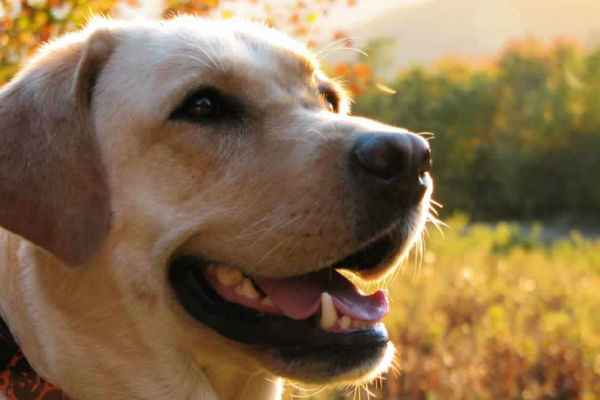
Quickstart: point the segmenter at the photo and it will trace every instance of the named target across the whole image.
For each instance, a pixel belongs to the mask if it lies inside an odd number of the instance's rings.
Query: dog
[[[93,19],[85,28],[45,45],[0,93],[0,314],[33,370],[67,396],[77,400],[278,399],[285,380],[312,385],[355,382],[370,379],[386,369],[394,350],[382,320],[389,307],[384,290],[365,295],[352,282],[378,282],[394,272],[425,226],[433,184],[428,141],[409,131],[349,114],[349,98],[342,88],[324,73],[314,56],[300,43],[266,26],[241,20],[214,21],[185,15],[165,21]]]

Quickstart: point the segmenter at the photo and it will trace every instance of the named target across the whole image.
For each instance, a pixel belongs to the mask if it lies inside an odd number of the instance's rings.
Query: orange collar
[[[18,346],[4,321],[0,318],[0,394],[3,394],[7,400],[71,400],[63,392],[43,379],[35,372],[26,359]]]

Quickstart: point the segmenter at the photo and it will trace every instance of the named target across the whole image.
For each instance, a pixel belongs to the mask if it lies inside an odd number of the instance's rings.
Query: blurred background
[[[486,399],[600,399],[600,0],[186,0],[0,0],[0,84],[8,81],[37,46],[61,33],[79,28],[90,15],[168,17],[180,12],[223,18],[242,16],[257,19],[293,35],[316,50],[324,68],[355,96],[353,112],[426,133],[434,152],[435,200],[443,205],[439,217],[447,227],[430,226],[422,249],[416,250],[390,287],[393,303],[387,325],[398,350],[393,371],[369,387],[314,390],[286,387],[286,396],[320,399]]]

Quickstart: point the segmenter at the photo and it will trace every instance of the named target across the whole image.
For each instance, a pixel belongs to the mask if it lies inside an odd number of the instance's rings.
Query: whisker
[[[259,264],[276,250],[288,242],[293,239],[296,239],[296,235],[289,235],[288,237],[282,240],[276,245],[273,247],[261,257],[258,261]],[[295,217],[290,219],[287,223],[277,229],[280,229],[291,224],[301,218],[301,216],[299,215]],[[296,233],[307,223],[308,219],[305,219],[303,223],[298,227],[297,228],[295,233]]]
[[[175,55],[171,55],[167,58],[176,58],[174,57],[181,58],[187,58],[199,62],[204,65],[211,70],[215,70],[214,66],[209,65],[206,61],[200,58],[187,54],[173,54]]]
[[[432,216],[433,215],[429,214],[429,219],[436,224],[441,226],[444,227],[448,228],[450,226],[441,220]]]
[[[213,54],[209,54],[207,50],[203,47],[199,45],[193,43],[189,43],[189,41],[187,41],[192,48],[200,52],[209,59],[213,65],[214,66],[210,69],[219,70],[219,65],[217,61],[216,61],[214,57],[218,57],[214,48],[210,40],[207,40],[206,43],[211,49]],[[221,72],[225,72],[224,70]],[[221,62],[223,62],[222,59]],[[223,58],[222,56],[221,59]]]
[[[323,52],[325,53],[319,56],[324,57],[325,57],[332,53],[336,51],[343,50],[348,50],[353,51],[366,57],[370,56],[365,52],[361,50],[351,47],[341,46],[343,47],[337,47],[330,49],[326,52]]]
[[[443,237],[445,237],[445,235],[443,231],[442,226],[448,227],[449,226],[436,218],[430,215],[428,215],[428,219],[434,226],[442,236]]]
[[[291,396],[295,398],[311,398],[319,394],[330,387],[327,384],[321,387],[312,389],[313,388],[306,388],[294,383],[290,381],[286,381],[286,385],[290,385],[294,389],[303,393],[290,393]]]
[[[221,67],[220,69],[222,73],[226,73],[226,70],[223,58],[223,49],[221,46],[221,56],[218,55],[216,49],[213,45],[213,43],[209,40],[205,42],[207,43],[207,44],[211,49],[213,54],[211,54],[215,57],[219,58]],[[207,56],[211,58],[217,67],[218,70],[219,63],[212,58],[205,49],[199,49],[204,52]]]
[[[319,50],[316,54],[316,57],[319,58],[321,54],[322,53],[332,47],[340,43],[342,43],[349,40],[354,40],[358,38],[359,37],[354,36],[352,37],[346,37],[339,39],[333,41],[326,45],[323,49]]]
[[[337,77],[332,77],[331,80],[339,85],[344,86],[345,86],[349,83],[348,79],[342,76],[335,76]]]
[[[423,231],[427,238],[430,238],[430,235],[428,226],[425,226]]]
[[[438,202],[433,199],[430,199],[430,203],[431,203],[440,208],[443,208],[443,205],[442,204]]]
[[[398,359],[399,355],[395,354],[391,362],[390,366],[390,370],[395,378],[396,378],[400,377],[401,373],[401,367],[400,362]]]
[[[269,226],[264,228],[258,229],[254,229],[252,228],[257,227],[266,222],[280,216],[281,212],[287,208],[287,205],[283,204],[274,209],[269,213],[254,222],[246,227],[237,235],[228,241],[233,242],[247,237],[256,235],[265,232],[274,228],[273,226]],[[286,221],[283,219],[282,223]]]
[[[371,396],[373,396],[373,398],[376,398],[375,394],[374,394],[369,390],[368,385],[368,384],[364,383],[366,384],[362,385],[362,388],[367,395],[367,400],[370,400]]]

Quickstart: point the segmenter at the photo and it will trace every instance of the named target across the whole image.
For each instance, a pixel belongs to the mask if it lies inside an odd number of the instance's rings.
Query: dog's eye
[[[202,97],[193,100],[189,106],[187,110],[189,114],[200,118],[204,118],[212,116],[217,110],[212,99],[208,97]]]
[[[213,88],[208,88],[199,90],[188,96],[184,101],[171,115],[170,119],[175,119],[184,120],[192,122],[215,122],[234,117],[240,113],[240,105],[235,100]]]
[[[339,106],[340,100],[336,92],[329,88],[320,88],[320,92],[329,111],[335,113],[339,112]]]

